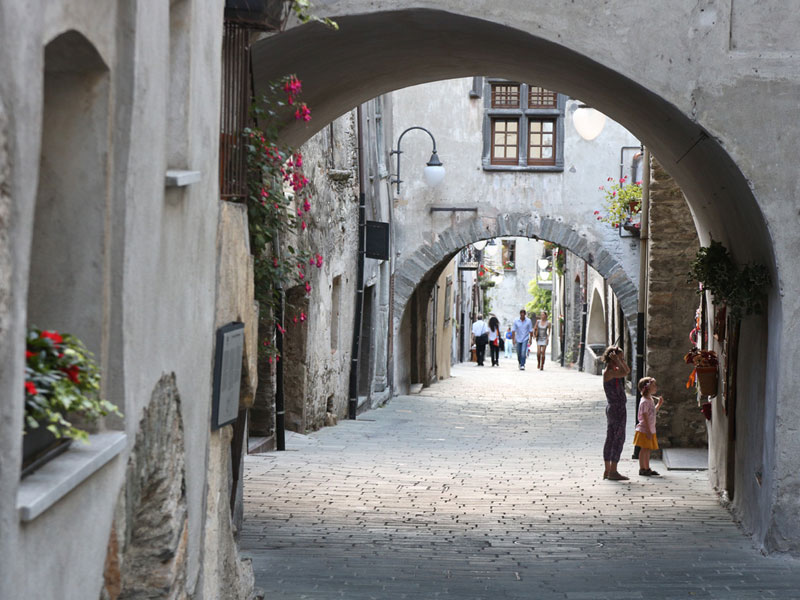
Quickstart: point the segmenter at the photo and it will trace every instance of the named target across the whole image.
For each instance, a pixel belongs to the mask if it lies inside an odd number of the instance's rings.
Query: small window
[[[492,108],[503,108],[518,109],[520,106],[520,85],[511,83],[492,84],[491,101]]]
[[[555,121],[551,120],[530,119],[529,124],[529,137],[528,164],[537,165],[551,165],[555,164]]]
[[[503,269],[507,271],[516,269],[516,240],[502,240],[502,259]]]
[[[538,86],[531,85],[529,88],[528,107],[532,109],[537,108],[547,109],[550,108],[557,108],[557,93]]]
[[[518,160],[519,123],[517,119],[492,119],[492,149],[491,162],[494,164],[517,164]]]

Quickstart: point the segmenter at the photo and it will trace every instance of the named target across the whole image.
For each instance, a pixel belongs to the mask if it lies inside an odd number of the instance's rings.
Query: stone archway
[[[441,233],[433,244],[423,246],[399,263],[395,272],[394,314],[397,328],[415,289],[432,273],[443,267],[464,247],[481,240],[507,236],[535,238],[555,243],[574,253],[589,264],[606,279],[619,300],[631,338],[635,340],[638,290],[614,257],[599,243],[579,234],[573,227],[557,219],[531,214],[506,214],[494,219],[471,220],[452,227]]]
[[[796,428],[800,415],[794,393],[800,380],[794,366],[800,359],[800,346],[786,327],[800,319],[800,296],[780,291],[800,287],[800,267],[796,261],[796,236],[785,225],[796,222],[796,207],[785,199],[797,196],[796,180],[779,156],[792,156],[797,147],[796,99],[800,86],[792,48],[770,25],[799,23],[800,18],[778,0],[765,0],[758,9],[772,21],[764,24],[749,6],[696,4],[684,11],[667,4],[636,7],[614,2],[600,12],[594,5],[534,0],[528,3],[495,3],[489,11],[481,4],[456,3],[451,0],[431,0],[423,10],[409,0],[341,0],[319,9],[339,22],[339,32],[308,24],[260,41],[254,49],[254,77],[258,85],[292,71],[303,80],[306,101],[316,110],[310,127],[294,124],[285,130],[285,140],[298,145],[343,112],[382,93],[416,84],[448,78],[489,74],[518,81],[532,81],[583,100],[610,116],[644,142],[685,193],[702,244],[712,236],[728,245],[739,262],[757,261],[769,266],[775,283],[769,291],[769,314],[743,327],[741,345],[757,349],[754,360],[740,366],[738,410],[759,427],[731,442],[737,447],[735,508],[747,528],[768,548],[787,550],[800,548],[800,522],[794,493],[800,481],[792,456],[800,453]],[[623,45],[608,32],[625,32]],[[433,262],[446,257],[433,254]]]

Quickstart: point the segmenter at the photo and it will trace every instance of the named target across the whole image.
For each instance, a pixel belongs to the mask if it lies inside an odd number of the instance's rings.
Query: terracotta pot
[[[696,370],[698,384],[701,394],[705,396],[716,396],[717,394],[718,371],[717,367],[697,367]]]

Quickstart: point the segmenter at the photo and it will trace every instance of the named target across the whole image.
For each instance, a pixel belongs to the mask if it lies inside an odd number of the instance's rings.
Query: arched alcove
[[[605,311],[604,310],[603,301],[596,286],[593,291],[587,325],[587,345],[595,344],[602,345],[607,344],[606,335]]]
[[[44,89],[41,153],[32,245],[28,297],[28,323],[46,329],[55,329],[75,334],[100,358],[106,314],[104,281],[108,254],[106,231],[109,194],[110,101],[109,70],[92,44],[77,31],[67,31],[45,46]]]

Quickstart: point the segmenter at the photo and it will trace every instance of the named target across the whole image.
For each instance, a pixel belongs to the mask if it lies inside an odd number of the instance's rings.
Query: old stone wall
[[[299,432],[315,430],[346,415],[351,350],[355,311],[358,235],[358,179],[356,111],[351,111],[309,140],[301,149],[304,159],[305,171],[313,190],[310,226],[302,242],[324,257],[323,268],[305,269],[312,291],[294,290],[288,294],[286,312],[288,360],[284,362],[287,427]]]
[[[683,362],[683,356],[692,347],[687,335],[694,326],[695,311],[699,303],[694,284],[686,283],[690,263],[699,248],[699,243],[691,214],[681,189],[655,159],[651,171],[649,222],[648,296],[646,322],[646,374],[658,380],[659,392],[666,398],[657,421],[659,444],[664,447],[692,447],[705,445],[707,437],[704,416],[699,412],[694,388],[687,390],[684,384],[692,369]]]

